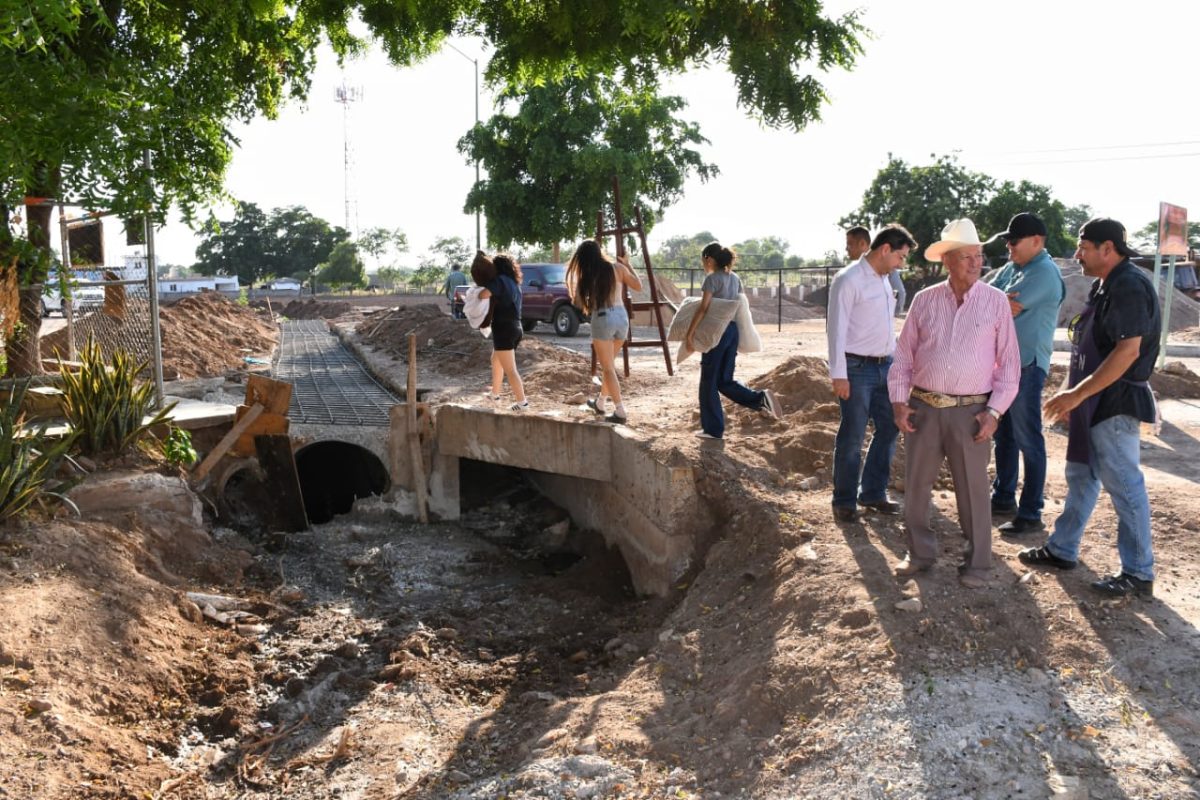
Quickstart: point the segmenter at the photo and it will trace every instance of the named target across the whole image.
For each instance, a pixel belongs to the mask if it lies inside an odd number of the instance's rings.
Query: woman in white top
[[[585,240],[578,247],[567,266],[566,281],[573,303],[590,317],[592,345],[601,371],[601,391],[597,398],[588,400],[586,405],[601,416],[607,413],[606,398],[611,397],[615,405],[613,412],[605,417],[608,422],[625,423],[627,419],[615,366],[615,357],[628,338],[629,328],[629,317],[623,301],[623,285],[635,291],[641,290],[642,283],[632,269],[626,256],[618,256],[614,262],[604,254],[599,244],[593,240]]]

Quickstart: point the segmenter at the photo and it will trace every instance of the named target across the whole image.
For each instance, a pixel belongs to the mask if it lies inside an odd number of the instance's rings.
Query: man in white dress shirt
[[[896,343],[892,319],[895,312],[895,299],[888,275],[901,266],[918,243],[906,229],[894,222],[877,233],[866,254],[837,273],[830,286],[827,320],[828,358],[832,388],[841,405],[841,423],[835,440],[832,507],[835,520],[846,522],[856,519],[858,505],[894,515],[900,507],[888,498],[887,487],[898,432],[888,394],[888,373]],[[875,432],[864,465],[862,451],[868,421],[873,423]]]

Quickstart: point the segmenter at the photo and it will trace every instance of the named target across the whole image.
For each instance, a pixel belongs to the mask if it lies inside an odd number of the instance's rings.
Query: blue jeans
[[[748,408],[761,409],[765,401],[765,393],[748,388],[734,379],[739,336],[736,323],[731,322],[726,328],[718,344],[710,350],[702,354],[699,388],[699,400],[702,431],[719,439],[724,436],[725,420],[720,395]]]
[[[835,441],[833,473],[833,506],[854,508],[857,502],[877,502],[887,498],[887,485],[898,433],[888,393],[887,380],[891,360],[878,364],[847,356],[847,375],[850,385],[850,398],[839,401],[841,408],[841,422]],[[862,451],[868,419],[874,424],[875,432],[863,466]],[[861,498],[859,492],[861,470]]]
[[[1046,377],[1045,371],[1035,364],[1022,368],[1018,393],[1012,405],[999,422],[995,436],[996,477],[993,483],[991,500],[994,505],[1011,506],[1016,498],[1019,459],[1024,458],[1024,480],[1016,517],[1040,521],[1043,506],[1047,461],[1041,414],[1041,396]]]
[[[1077,560],[1083,532],[1097,501],[1101,486],[1110,494],[1118,518],[1117,545],[1123,572],[1143,580],[1153,580],[1153,560],[1149,504],[1143,475],[1140,469],[1140,421],[1135,417],[1123,415],[1109,418],[1091,427],[1089,432],[1092,458],[1091,465],[1068,461],[1065,470],[1068,492],[1063,511],[1055,522],[1054,532],[1045,544],[1052,554],[1067,560]]]

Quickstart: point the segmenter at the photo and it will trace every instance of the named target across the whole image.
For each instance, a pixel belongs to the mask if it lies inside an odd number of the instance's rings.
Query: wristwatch
[[[986,410],[992,417],[998,421],[1002,418],[1002,413],[995,409],[991,407],[987,407]]]

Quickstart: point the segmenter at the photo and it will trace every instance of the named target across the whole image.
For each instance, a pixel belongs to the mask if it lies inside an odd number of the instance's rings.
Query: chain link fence
[[[79,351],[90,342],[96,342],[107,361],[116,350],[124,350],[139,363],[146,362],[150,370],[157,355],[153,346],[151,298],[145,267],[132,266],[95,268],[72,270],[64,294],[60,285],[48,284],[43,291],[43,314],[47,319],[60,314],[67,323],[57,330],[43,336],[41,346],[43,359],[76,360]]]

